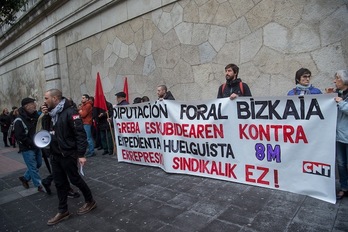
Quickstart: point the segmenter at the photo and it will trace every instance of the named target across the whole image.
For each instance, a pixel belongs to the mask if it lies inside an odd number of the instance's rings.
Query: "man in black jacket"
[[[42,154],[40,148],[36,147],[33,141],[33,138],[36,131],[36,127],[37,121],[39,116],[36,109],[37,106],[34,99],[30,98],[24,98],[21,102],[21,106],[18,111],[19,111],[18,119],[14,123],[14,129],[15,137],[18,142],[19,146],[19,150],[22,154],[22,155],[27,167],[27,169],[23,176],[19,177],[19,179],[22,183],[22,184],[27,190],[29,187],[29,181],[32,180],[34,185],[38,190],[40,192],[44,192],[44,189],[41,183],[41,178],[39,173],[39,169],[42,165]]]
[[[157,90],[158,100],[175,100],[174,96],[173,95],[170,91],[167,90],[167,86],[165,85],[159,85],[158,87],[157,85]]]
[[[105,100],[108,111],[100,110],[102,109],[96,108],[94,110],[94,114],[98,115],[97,116],[97,124],[100,131],[100,135],[101,145],[104,150],[105,151],[101,154],[104,155],[108,155],[106,154],[113,155],[114,153],[114,147],[112,137],[113,124],[112,125],[113,109],[113,105],[109,102]]]
[[[86,183],[81,177],[78,170],[78,162],[82,168],[86,161],[84,156],[88,145],[87,138],[81,119],[76,108],[72,106],[70,102],[63,97],[61,91],[57,89],[51,89],[46,92],[44,98],[44,104],[42,107],[42,111],[45,115],[42,120],[43,125],[43,129],[49,130],[52,136],[50,147],[52,172],[59,200],[58,213],[46,223],[49,225],[54,225],[67,218],[71,215],[68,210],[67,199],[70,186],[69,181],[80,189],[85,199],[85,203],[77,212],[77,214],[81,215],[89,212],[96,207],[96,203],[93,197],[90,189]]]
[[[223,84],[219,87],[218,92],[217,98],[224,98],[228,97],[232,100],[240,96],[252,96],[249,86],[245,83],[239,78],[238,77],[239,72],[239,68],[237,65],[233,64],[228,64],[225,68],[225,73],[226,83]]]

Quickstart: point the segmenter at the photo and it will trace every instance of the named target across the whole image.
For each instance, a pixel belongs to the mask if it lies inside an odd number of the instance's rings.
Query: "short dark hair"
[[[91,97],[87,94],[85,94],[81,95],[88,99]]]
[[[303,74],[307,74],[311,75],[311,71],[309,69],[305,68],[301,68],[296,72],[295,77],[295,83],[298,84],[300,80],[301,76],[305,75]]]
[[[133,104],[139,103],[143,102],[142,101],[141,97],[137,97],[133,100]]]
[[[146,102],[150,101],[149,97],[147,96],[143,96],[141,100],[143,101],[141,102]]]
[[[239,71],[239,67],[237,65],[230,63],[232,64],[228,64],[225,68],[225,70],[230,69],[228,68],[232,68],[233,71],[236,75],[236,79],[238,77]]]
[[[51,97],[56,97],[59,99],[57,100],[62,100],[62,92],[60,90],[56,89],[51,89],[47,90],[47,91]]]
[[[158,85],[158,87],[159,87],[166,92],[167,92],[167,86],[165,85]]]

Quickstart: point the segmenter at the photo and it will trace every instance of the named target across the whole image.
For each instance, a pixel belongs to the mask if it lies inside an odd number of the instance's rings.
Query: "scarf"
[[[305,86],[298,84],[296,85],[296,89],[300,91],[300,94],[298,95],[304,95],[311,94],[310,89],[311,85]]]
[[[60,114],[63,110],[65,102],[65,98],[61,100],[56,107],[49,112],[50,117],[51,115],[53,126],[57,123],[59,112]]]

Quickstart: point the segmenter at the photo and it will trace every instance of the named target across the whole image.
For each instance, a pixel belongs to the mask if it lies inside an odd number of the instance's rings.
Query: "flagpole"
[[[107,122],[108,122],[111,133],[114,148],[113,151],[114,155],[116,152],[116,145],[114,136],[112,128],[110,121],[109,112],[109,110],[107,106],[105,97],[104,92],[102,86],[101,80],[99,72],[97,72],[96,87],[95,92],[95,96],[94,107],[99,109],[100,111],[98,112],[105,112],[107,116]],[[107,141],[109,141],[108,140],[106,135],[106,137]],[[109,143],[107,142],[107,144]]]
[[[117,156],[117,151],[116,146],[114,133],[110,122],[109,119],[110,119],[108,110],[106,113],[107,115],[107,119],[109,126],[111,134],[113,145],[113,154],[116,154]]]

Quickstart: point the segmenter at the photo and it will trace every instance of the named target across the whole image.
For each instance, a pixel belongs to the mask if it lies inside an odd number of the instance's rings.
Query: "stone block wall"
[[[114,93],[122,91],[124,77],[128,76],[128,80],[131,102],[135,97],[146,95],[152,100],[156,100],[156,86],[165,83],[178,100],[196,100],[216,98],[218,86],[224,82],[224,66],[229,63],[236,63],[240,68],[239,77],[250,86],[254,96],[270,96],[285,95],[294,85],[295,72],[302,67],[310,69],[313,75],[311,82],[323,91],[325,87],[333,86],[333,77],[336,70],[347,68],[347,53],[348,17],[347,2],[339,0],[325,1],[284,0],[280,1],[266,0],[181,0],[126,22],[66,47],[69,78],[69,84],[73,99],[77,99],[85,92],[93,95],[97,71],[101,73],[104,90],[109,101],[115,103]],[[68,36],[62,33],[61,37]]]
[[[225,81],[224,66],[229,63],[236,63],[240,68],[239,77],[249,85],[254,96],[284,96],[294,85],[295,71],[304,66],[312,71],[311,83],[323,91],[327,86],[333,86],[333,75],[339,69],[347,69],[348,53],[348,0],[158,0],[106,0],[102,1],[86,0],[63,1],[49,0],[48,6],[57,4],[55,11],[49,10],[50,17],[43,15],[43,19],[20,36],[5,42],[10,44],[0,50],[0,104],[2,108],[19,104],[21,98],[30,96],[42,101],[44,91],[53,87],[62,88],[63,94],[79,102],[82,94],[87,93],[94,96],[96,74],[100,72],[106,99],[115,104],[115,92],[122,91],[124,77],[128,77],[129,92],[131,102],[136,97],[146,95],[152,100],[156,100],[156,86],[165,83],[179,101],[216,99],[218,87]]]

